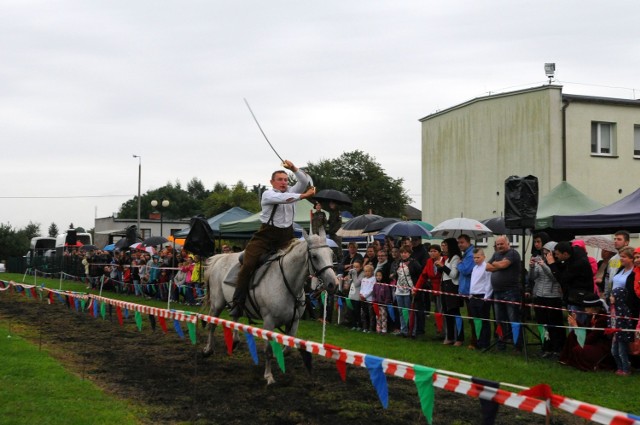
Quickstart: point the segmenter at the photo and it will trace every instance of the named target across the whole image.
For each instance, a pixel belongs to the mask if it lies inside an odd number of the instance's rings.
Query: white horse
[[[270,330],[283,326],[287,335],[296,336],[299,320],[305,309],[305,285],[310,275],[312,279],[312,290],[334,289],[337,280],[333,266],[333,250],[327,245],[325,232],[322,228],[319,235],[304,236],[304,241],[294,240],[289,247],[278,253],[276,259],[261,267],[267,267],[266,271],[259,269],[256,274],[261,276],[257,286],[252,282],[245,308],[249,315],[263,319],[263,329]],[[208,286],[210,316],[217,317],[232,299],[235,287],[224,283],[225,278],[230,270],[238,263],[239,253],[217,255],[208,259],[205,280]],[[265,345],[265,370],[264,375],[268,385],[275,382],[271,369],[272,352],[270,344]],[[203,350],[204,355],[209,355],[214,351],[213,340],[215,325],[210,325],[207,344]],[[234,331],[234,342],[238,342],[238,334]]]

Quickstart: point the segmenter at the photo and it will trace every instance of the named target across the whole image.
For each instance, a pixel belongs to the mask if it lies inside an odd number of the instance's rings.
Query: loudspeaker
[[[69,246],[75,246],[77,243],[77,234],[75,229],[68,229],[66,235],[65,244]]]
[[[505,226],[510,229],[519,229],[534,228],[538,205],[538,179],[534,176],[530,175],[525,177],[513,176],[508,177],[505,181],[505,206],[504,210]]]

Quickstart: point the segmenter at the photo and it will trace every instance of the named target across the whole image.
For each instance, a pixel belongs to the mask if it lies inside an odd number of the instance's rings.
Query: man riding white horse
[[[288,186],[288,174],[283,170],[279,170],[272,173],[271,182],[272,188],[265,191],[262,196],[261,203],[262,208],[260,218],[262,224],[260,228],[253,236],[245,248],[242,266],[239,271],[230,314],[236,320],[242,315],[248,292],[251,278],[259,263],[260,258],[267,253],[275,251],[286,246],[294,236],[293,227],[293,222],[295,210],[294,203],[315,196],[315,187],[306,188],[310,182],[309,176],[288,160],[284,160],[283,164],[284,168],[291,170],[297,178],[297,183],[293,186]]]

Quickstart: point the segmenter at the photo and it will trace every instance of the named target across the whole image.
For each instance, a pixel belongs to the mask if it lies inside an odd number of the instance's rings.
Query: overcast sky
[[[263,139],[243,101],[246,97],[272,143],[282,156],[301,166],[357,149],[370,153],[392,178],[402,178],[415,206],[421,207],[420,129],[418,118],[490,92],[520,89],[545,84],[544,62],[556,62],[556,81],[569,93],[631,98],[640,98],[639,4],[636,0],[609,2],[587,0],[559,1],[334,1],[52,1],[4,0],[0,5],[0,133],[2,152],[0,222],[20,229],[32,221],[40,224],[43,235],[53,221],[63,230],[71,224],[92,229],[94,217],[109,216],[138,191],[138,161],[133,154],[142,156],[142,193],[178,180],[184,185],[195,176],[210,190],[216,182],[268,185],[270,174],[280,163]]]

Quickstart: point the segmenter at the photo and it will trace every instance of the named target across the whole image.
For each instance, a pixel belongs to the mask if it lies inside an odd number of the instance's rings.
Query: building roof
[[[446,113],[468,106],[472,104],[484,101],[503,97],[514,96],[543,90],[554,89],[562,90],[563,86],[554,84],[546,84],[542,86],[528,88],[520,90],[490,94],[486,96],[477,97],[472,99],[426,116],[418,120],[423,122]],[[569,94],[562,94],[562,101],[573,102],[588,103],[614,105],[627,106],[640,106],[640,100],[605,97],[590,96]]]

